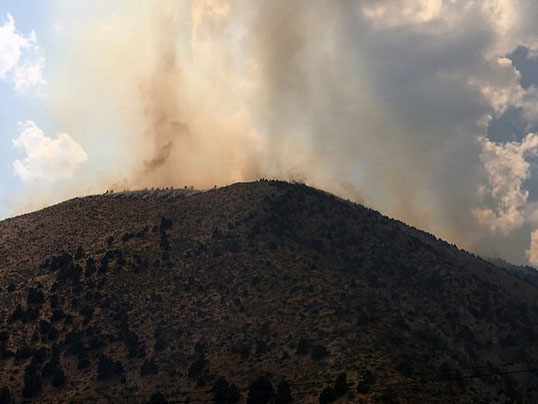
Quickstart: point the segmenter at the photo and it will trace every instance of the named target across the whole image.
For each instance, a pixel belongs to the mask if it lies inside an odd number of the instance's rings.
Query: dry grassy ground
[[[296,402],[318,402],[320,393],[345,371],[350,389],[340,394],[339,402],[537,402],[538,377],[524,361],[537,360],[538,288],[528,281],[431,236],[365,208],[299,184],[259,181],[202,192],[116,194],[78,198],[40,211],[0,222],[0,389],[5,385],[15,401],[76,402],[89,398],[109,398],[101,402],[148,402],[153,393],[160,392],[172,402],[213,402],[212,387],[219,376],[237,385],[243,403],[247,399],[249,385],[257,376],[266,376],[275,387],[286,379]]]

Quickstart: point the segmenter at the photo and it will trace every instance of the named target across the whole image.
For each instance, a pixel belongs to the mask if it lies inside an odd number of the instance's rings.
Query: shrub
[[[98,359],[97,376],[98,380],[105,380],[110,377],[114,374],[114,362],[111,358],[104,354],[101,354]]]
[[[269,379],[264,376],[260,376],[253,381],[249,386],[247,398],[247,404],[265,404],[271,402],[275,395],[274,389]]]
[[[149,359],[151,360],[146,359],[143,364],[141,368],[140,375],[143,377],[150,375],[154,375],[158,374],[158,367],[154,358]]]
[[[164,395],[158,392],[152,394],[149,401],[148,400],[148,404],[167,404],[168,402]]]
[[[22,360],[30,358],[33,354],[33,350],[28,346],[25,345],[25,346],[20,347],[17,351],[15,355],[15,359],[18,360]]]
[[[50,303],[50,307],[51,309],[55,309],[58,305],[58,296],[55,294],[51,295],[50,295],[49,299]]]
[[[289,384],[284,380],[282,380],[279,384],[277,388],[277,390],[274,402],[276,404],[288,404],[292,402],[293,398],[291,394],[291,389]]]
[[[337,396],[333,388],[333,387],[328,386],[320,393],[319,398],[319,403],[321,404],[330,403],[336,401],[337,397]]]
[[[75,252],[74,258],[78,260],[79,259],[83,258],[84,252],[82,247],[80,245]]]
[[[362,394],[367,394],[369,391],[370,387],[374,384],[376,380],[375,375],[369,370],[365,370],[367,371],[363,372],[362,377],[357,387],[357,391]]]
[[[239,402],[240,398],[239,390],[237,388],[234,383],[230,385],[228,381],[224,377],[219,377],[215,382],[212,388],[213,395],[213,399],[215,403],[220,403],[224,404],[231,403],[235,403]]]
[[[96,271],[97,270],[95,260],[91,257],[86,260],[86,264],[85,277],[87,277],[87,278],[93,275]]]
[[[82,351],[84,352],[79,353],[77,357],[77,361],[78,361],[77,365],[77,369],[80,370],[82,370],[87,368],[90,366],[90,362],[86,353],[86,352]]]
[[[209,361],[203,357],[199,357],[196,361],[192,363],[190,367],[189,366],[188,375],[189,377],[194,379],[198,377],[204,370],[209,364]]]
[[[18,304],[13,312],[11,317],[11,321],[15,321],[22,320],[26,317],[26,312],[22,307],[20,304]]]
[[[337,397],[340,397],[347,393],[349,389],[349,386],[347,382],[347,374],[345,373],[340,373],[337,377],[335,381],[334,388],[335,393]]]
[[[49,361],[44,366],[42,370],[42,376],[47,377],[55,375],[58,372],[59,368],[59,359],[58,355],[53,355]]]
[[[10,404],[11,402],[11,397],[12,399],[11,393],[8,387],[5,387],[0,390],[0,404]]]
[[[36,321],[39,317],[39,309],[35,307],[31,307],[27,308],[25,315],[23,319],[23,322],[28,323]]]
[[[43,292],[39,289],[35,288],[29,288],[28,292],[27,303],[30,304],[40,304],[44,303],[44,296]]]
[[[29,365],[25,369],[24,378],[23,397],[29,398],[36,396],[40,392],[41,388],[41,380],[40,376],[37,372],[35,366]]]
[[[41,320],[40,323],[39,332],[42,334],[47,334],[52,330],[52,326],[49,322],[45,320]]]
[[[313,345],[311,353],[311,357],[314,361],[318,361],[328,356],[329,352],[325,346],[321,345]]]
[[[299,355],[303,355],[307,354],[309,350],[311,345],[309,341],[305,338],[300,338],[298,342],[297,347],[296,353]]]
[[[154,347],[154,348],[156,351],[160,351],[164,350],[167,346],[167,344],[163,337],[158,337],[155,342]]]
[[[65,377],[64,371],[60,369],[58,369],[54,374],[51,384],[55,387],[60,387],[64,385],[65,383],[66,378]]]

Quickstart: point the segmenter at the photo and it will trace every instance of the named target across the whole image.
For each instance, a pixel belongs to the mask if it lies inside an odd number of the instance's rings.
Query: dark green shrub
[[[276,404],[287,404],[292,403],[293,399],[290,386],[285,380],[282,380],[279,384],[277,388],[277,390],[274,402]]]
[[[190,367],[189,366],[188,375],[189,377],[194,379],[201,375],[205,368],[209,365],[209,361],[203,357],[199,357],[196,361],[192,363]]]
[[[140,375],[143,377],[151,375],[155,375],[158,374],[158,367],[154,358],[150,358],[152,359],[146,359],[143,364],[141,368]]]
[[[35,288],[29,288],[28,292],[27,301],[28,304],[40,304],[44,303],[44,294],[42,290]]]
[[[247,404],[265,404],[271,402],[275,395],[274,389],[269,379],[264,376],[260,376],[253,381],[249,386],[247,398]]]
[[[224,404],[232,403],[236,403],[240,401],[240,396],[239,391],[234,383],[230,385],[228,381],[224,377],[219,377],[215,382],[212,388],[214,402]]]
[[[106,380],[114,374],[114,363],[113,359],[108,356],[104,354],[101,354],[98,359],[97,376],[98,380]]]
[[[162,394],[158,392],[152,394],[149,401],[146,403],[151,404],[168,404],[168,401],[163,394]]]
[[[347,374],[345,373],[340,373],[337,377],[335,381],[334,388],[335,393],[337,397],[341,397],[347,393],[349,389],[349,386],[347,382]]]
[[[3,387],[0,391],[0,404],[10,404],[11,402],[12,396],[10,391],[8,387]]]
[[[320,393],[319,398],[319,403],[322,404],[331,403],[337,400],[337,396],[333,388],[334,387],[328,386]]]
[[[36,366],[28,365],[25,369],[24,378],[23,397],[30,398],[36,396],[41,390],[41,380],[40,376],[37,372]]]
[[[317,361],[319,361],[329,355],[329,352],[325,346],[321,345],[316,345],[312,346],[311,356],[312,360]]]

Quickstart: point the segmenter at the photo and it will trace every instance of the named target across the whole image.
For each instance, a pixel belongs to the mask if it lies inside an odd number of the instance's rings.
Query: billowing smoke
[[[131,188],[191,185],[202,188],[265,177],[300,180],[363,203],[481,253],[523,262],[538,216],[528,189],[532,186],[535,148],[526,136],[538,122],[536,83],[521,87],[521,74],[508,56],[520,45],[526,46],[530,60],[538,46],[538,32],[532,16],[538,16],[538,7],[522,0],[491,0],[480,2],[428,0],[390,0],[338,1],[328,0],[214,1],[125,0],[88,2],[87,6],[67,0],[57,0],[52,15],[60,29],[55,40],[56,58],[49,64],[48,89],[45,99],[57,127],[80,141],[88,155],[88,163],[73,183],[54,187],[73,193],[101,191],[109,187]],[[496,139],[488,138],[493,123],[503,125],[506,113],[518,110],[525,133],[516,139],[505,129]]]

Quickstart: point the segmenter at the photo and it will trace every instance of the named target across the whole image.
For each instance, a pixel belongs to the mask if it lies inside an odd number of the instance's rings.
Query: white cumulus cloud
[[[15,31],[15,22],[12,16],[8,13],[7,20],[4,25],[0,26],[0,78],[5,78],[7,74],[15,68],[19,62],[23,49],[29,46],[29,43],[32,38],[26,38]]]
[[[20,92],[24,92],[33,87],[36,87],[40,85],[45,84],[45,80],[43,78],[42,73],[44,66],[44,58],[41,58],[36,61],[27,61],[15,69],[13,77],[14,85],[16,90]]]
[[[19,136],[13,140],[14,147],[24,149],[26,157],[14,161],[13,165],[14,173],[24,181],[29,181],[41,179],[52,181],[59,179],[71,178],[87,160],[87,154],[81,146],[66,133],[58,133],[55,138],[49,137],[32,121],[19,122]]]
[[[506,235],[526,221],[522,210],[527,205],[528,191],[523,189],[522,185],[524,181],[530,178],[530,165],[526,158],[538,155],[538,134],[530,133],[520,142],[497,143],[485,138],[481,138],[482,152],[480,156],[488,175],[488,186],[481,189],[483,197],[489,197],[493,199],[494,208],[473,208],[473,213],[478,220],[493,231],[500,231]]]
[[[15,88],[18,92],[25,92],[31,88],[35,88],[45,83],[42,76],[44,64],[44,58],[36,56],[37,50],[37,39],[34,30],[26,36],[16,31],[14,18],[8,13],[5,24],[0,26],[0,79],[9,79],[13,84]]]

